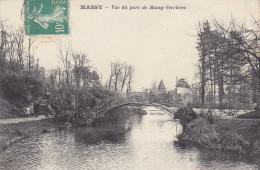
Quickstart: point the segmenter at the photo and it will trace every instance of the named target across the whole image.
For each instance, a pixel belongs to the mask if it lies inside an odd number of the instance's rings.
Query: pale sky
[[[163,80],[167,89],[174,89],[176,77],[181,78],[187,78],[189,82],[194,82],[195,65],[198,59],[196,44],[197,38],[189,35],[196,35],[198,24],[204,20],[213,21],[213,16],[218,20],[228,24],[232,16],[238,23],[244,22],[251,28],[253,20],[250,13],[257,19],[259,19],[259,4],[258,0],[188,0],[94,0],[70,0],[70,35],[66,36],[59,36],[51,41],[43,37],[37,37],[39,41],[35,43],[34,50],[35,56],[40,58],[40,64],[47,68],[56,68],[60,63],[57,54],[58,45],[60,41],[64,42],[71,39],[72,48],[80,52],[85,52],[93,63],[91,63],[102,76],[103,84],[108,78],[110,69],[109,66],[110,62],[116,60],[125,61],[135,66],[135,77],[133,86],[135,90],[139,91],[143,87],[150,88],[153,81],[158,81]],[[23,0],[0,0],[0,16],[4,19],[8,19],[7,23],[15,27],[23,25],[23,19],[21,15]],[[111,5],[138,5],[140,6],[147,5],[149,9],[150,5],[174,5],[186,6],[187,10],[134,10],[115,10],[111,9]],[[80,5],[94,5],[96,4],[110,7],[109,9],[97,10],[80,10]]]

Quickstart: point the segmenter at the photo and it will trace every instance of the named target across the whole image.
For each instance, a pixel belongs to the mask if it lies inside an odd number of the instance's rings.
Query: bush
[[[189,107],[184,107],[179,109],[174,116],[175,119],[180,119],[180,122],[183,127],[183,129],[186,129],[187,124],[188,124],[192,121],[197,118],[197,114],[196,113],[192,108],[188,106]]]
[[[205,118],[199,118],[189,124],[184,132],[178,136],[179,140],[184,141],[189,141],[193,142],[198,145],[203,146],[214,148],[216,149],[219,136],[219,135],[214,128],[214,126],[208,123],[207,119]]]
[[[232,151],[245,154],[251,155],[260,154],[260,146],[259,121],[246,120],[226,119],[215,119],[214,124],[210,124],[206,118],[200,117],[193,121],[188,124],[186,130],[181,133],[178,137],[180,144],[191,143],[202,147],[221,150],[226,151]]]
[[[250,144],[249,142],[245,140],[242,136],[237,133],[232,131],[229,131],[221,135],[220,141],[220,145],[224,151],[225,150],[238,151],[240,153],[245,153],[249,150]]]
[[[1,96],[5,99],[9,101],[11,103],[19,107],[21,107],[26,104],[27,104],[32,101],[40,95],[42,87],[42,83],[38,80],[35,78],[31,76],[17,76],[13,75],[9,76],[10,75],[6,75],[0,78],[0,82]]]

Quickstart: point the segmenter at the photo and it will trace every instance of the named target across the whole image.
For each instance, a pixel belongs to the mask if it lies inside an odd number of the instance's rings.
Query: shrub
[[[179,109],[174,116],[175,119],[180,119],[180,122],[183,127],[184,131],[186,128],[187,124],[188,124],[192,121],[197,118],[197,114],[196,113],[192,108],[188,106],[189,107],[184,107]]]
[[[42,83],[35,78],[31,76],[18,76],[14,75],[8,76],[10,75],[6,75],[0,78],[0,83],[1,95],[7,100],[11,103],[19,107],[24,106],[22,105],[27,104],[32,101],[40,95],[42,86]]]

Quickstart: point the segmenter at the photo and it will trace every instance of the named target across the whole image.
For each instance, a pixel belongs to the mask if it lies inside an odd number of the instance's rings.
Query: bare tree
[[[8,34],[7,29],[5,25],[4,21],[1,20],[0,23],[0,67],[1,75],[5,72],[6,58],[8,50],[7,48],[8,40]]]
[[[28,71],[30,75],[32,67],[33,59],[33,55],[30,53],[32,53],[31,49],[33,44],[34,44],[35,40],[30,36],[29,35],[28,42],[28,61],[27,59],[28,65],[27,63],[28,67]]]
[[[10,31],[8,35],[8,45],[7,43],[8,49],[9,62],[9,66],[8,70],[10,75],[12,73],[13,75],[15,68],[14,70],[15,64],[15,58],[14,54],[15,46],[14,36],[13,32]]]
[[[131,93],[131,85],[133,81],[135,69],[134,68],[131,64],[130,66],[129,64],[127,72],[128,81],[127,88],[127,92],[128,94]]]
[[[117,61],[113,63],[113,70],[115,79],[113,80],[115,80],[114,83],[114,89],[116,93],[118,89],[119,79],[122,73],[122,71],[124,67],[123,67],[124,65],[118,61]]]
[[[16,45],[16,50],[17,60],[19,64],[23,67],[24,63],[23,64],[24,59],[23,56],[25,51],[24,42],[23,30],[24,31],[21,27],[15,34],[15,37],[14,37]]]
[[[158,82],[155,80],[154,80],[151,85],[151,89],[154,90],[156,90],[158,85]]]
[[[65,74],[65,79],[66,85],[69,85],[70,81],[70,77],[72,68],[71,69],[72,65],[71,66],[72,59],[71,54],[72,52],[70,44],[66,45],[68,44],[65,44],[64,47],[63,49],[60,43],[59,48],[59,52],[58,56],[62,62]]]
[[[129,75],[128,72],[128,68],[129,68],[127,64],[125,63],[123,63],[123,68],[121,80],[121,94],[123,91],[123,89],[126,83],[126,79],[127,80]]]
[[[108,89],[111,90],[112,80],[113,82],[114,72],[113,63],[111,63],[110,66],[110,73],[108,85]]]

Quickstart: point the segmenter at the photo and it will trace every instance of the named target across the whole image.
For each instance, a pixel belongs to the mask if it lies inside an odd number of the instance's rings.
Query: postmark
[[[65,34],[69,34],[69,6],[68,1],[70,0],[25,0],[25,6],[24,10],[25,16],[24,18],[25,22],[25,31],[26,35],[52,35]]]

